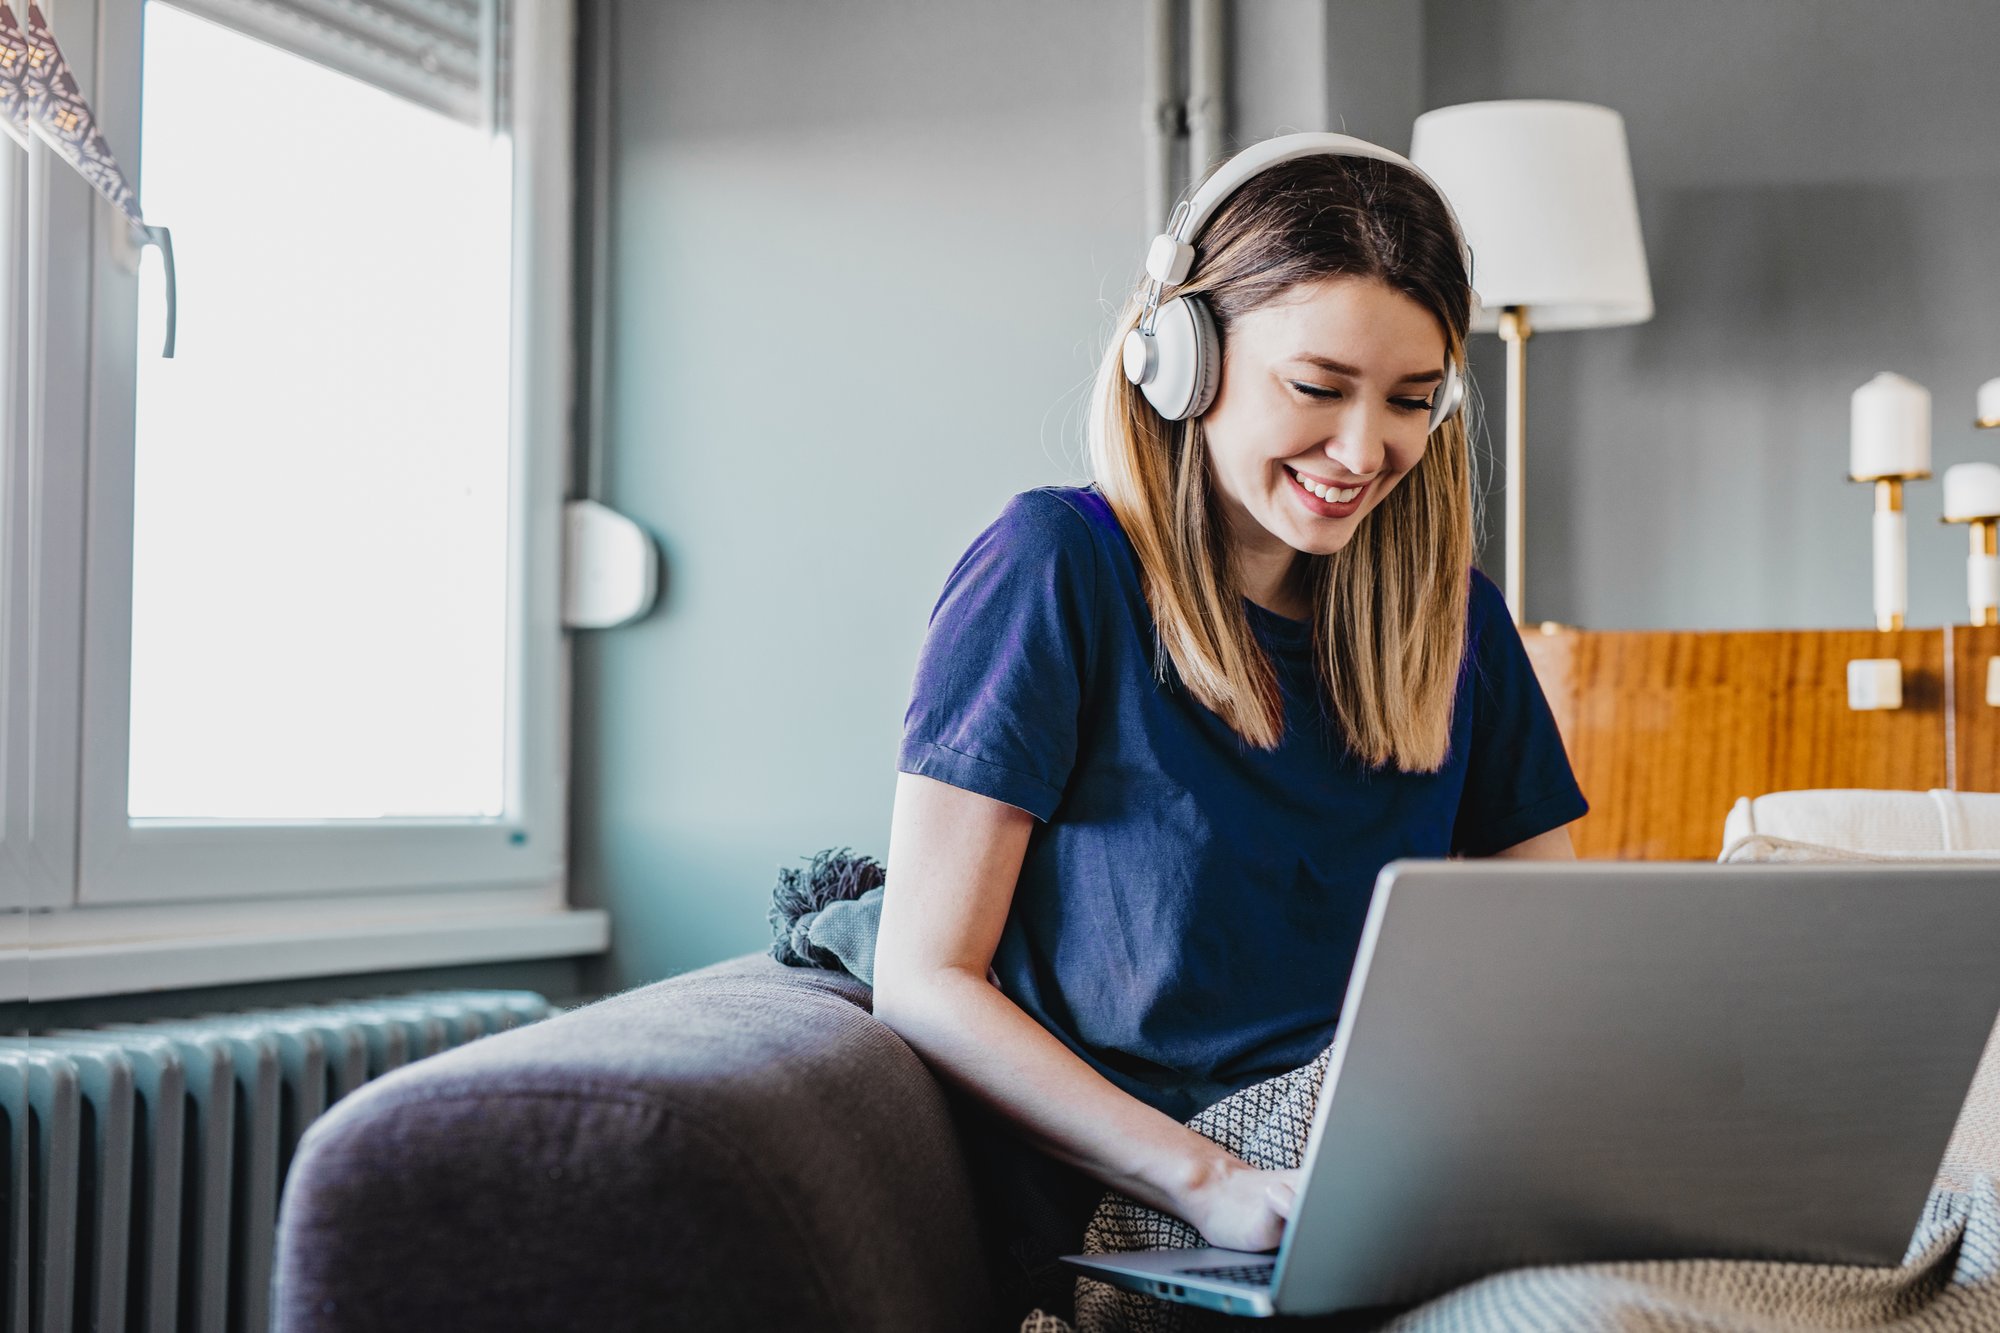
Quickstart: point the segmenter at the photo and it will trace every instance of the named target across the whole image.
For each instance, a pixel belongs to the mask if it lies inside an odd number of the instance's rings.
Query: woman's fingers
[[[1226,1248],[1265,1251],[1277,1248],[1292,1217],[1303,1171],[1297,1168],[1275,1170],[1254,1168],[1245,1164],[1227,1173],[1204,1197],[1204,1206],[1187,1217],[1209,1244]]]
[[[1266,1173],[1273,1178],[1266,1184],[1265,1193],[1273,1208],[1279,1215],[1289,1220],[1293,1215],[1297,1192],[1303,1168],[1289,1168]]]

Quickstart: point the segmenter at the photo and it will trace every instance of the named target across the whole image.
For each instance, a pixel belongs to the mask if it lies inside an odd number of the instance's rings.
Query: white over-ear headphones
[[[1195,258],[1194,238],[1234,192],[1258,172],[1282,162],[1317,154],[1374,158],[1403,166],[1431,185],[1450,220],[1470,284],[1473,256],[1457,217],[1434,180],[1401,155],[1353,136],[1326,132],[1303,132],[1275,137],[1251,146],[1219,167],[1189,201],[1181,202],[1148,252],[1146,306],[1138,325],[1127,334],[1121,351],[1125,378],[1139,387],[1161,417],[1174,422],[1202,414],[1212,402],[1219,383],[1222,358],[1213,314],[1198,293],[1160,303],[1166,288],[1184,282]],[[1448,354],[1444,378],[1433,395],[1428,429],[1435,430],[1461,411],[1466,393],[1464,369]]]

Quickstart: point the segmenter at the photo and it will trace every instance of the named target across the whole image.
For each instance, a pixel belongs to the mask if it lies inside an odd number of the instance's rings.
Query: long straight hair
[[[1313,648],[1325,709],[1354,753],[1371,766],[1437,772],[1448,756],[1454,699],[1464,654],[1473,536],[1466,415],[1463,411],[1431,434],[1422,460],[1360,522],[1350,541],[1334,555],[1301,554],[1310,599]],[[1284,708],[1274,666],[1251,629],[1215,492],[1202,420],[1166,422],[1122,373],[1120,347],[1142,312],[1137,283],[1096,370],[1087,430],[1090,471],[1135,549],[1156,631],[1155,674],[1165,683],[1169,661],[1190,693],[1222,718],[1247,745],[1269,750],[1284,739]],[[1176,295],[1201,294],[1210,306],[1224,348],[1233,322],[1304,284],[1346,275],[1378,280],[1430,310],[1446,333],[1447,354],[1462,363],[1474,298],[1445,208],[1425,180],[1398,165],[1371,159],[1315,155],[1267,168],[1241,187],[1197,237],[1198,260]]]

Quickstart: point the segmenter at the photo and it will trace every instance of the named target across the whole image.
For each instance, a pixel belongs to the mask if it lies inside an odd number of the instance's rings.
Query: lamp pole
[[[1533,331],[1525,305],[1504,306],[1499,323],[1499,333],[1507,345],[1506,496],[1504,596],[1517,626],[1525,624],[1524,610],[1525,498],[1525,423],[1526,407],[1525,366],[1526,344]]]

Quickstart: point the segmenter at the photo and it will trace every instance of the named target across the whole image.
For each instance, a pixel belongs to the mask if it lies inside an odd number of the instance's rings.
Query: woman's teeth
[[[1301,486],[1322,500],[1331,503],[1346,503],[1358,496],[1365,487],[1359,486],[1348,489],[1340,489],[1322,486],[1302,476],[1295,471],[1288,468],[1288,470]]]

